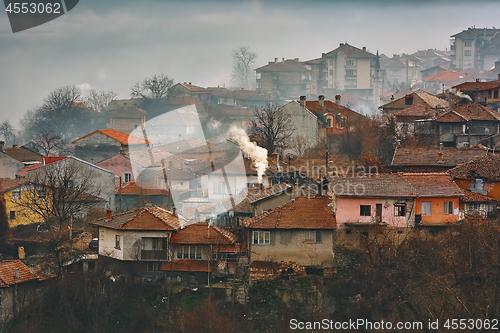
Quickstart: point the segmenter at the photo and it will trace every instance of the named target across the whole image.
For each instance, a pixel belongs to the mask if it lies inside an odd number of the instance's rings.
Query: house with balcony
[[[285,99],[296,99],[307,91],[311,89],[311,82],[312,78],[310,69],[296,58],[279,61],[275,58],[274,62],[270,62],[266,65],[255,69],[256,73],[256,90],[270,96],[274,99],[280,98]]]
[[[205,222],[191,224],[176,231],[172,236],[170,242],[170,260],[161,267],[161,271],[165,272],[168,281],[176,280],[186,284],[207,284],[215,278],[218,278],[223,280],[230,276],[243,273],[241,265],[247,262],[247,244],[239,242],[237,236],[231,232]]]
[[[178,216],[174,212],[158,206],[146,206],[122,213],[113,215],[108,211],[106,218],[97,220],[92,223],[98,229],[99,247],[98,252],[99,256],[112,258],[111,269],[115,272],[122,272],[128,274],[157,277],[160,273],[160,269],[170,258],[170,240],[174,232],[179,229],[185,224],[185,220]]]
[[[493,146],[498,142],[492,137],[500,132],[500,114],[480,104],[474,103],[468,103],[455,106],[453,109],[438,115],[434,119],[439,135],[439,142],[448,147],[462,147],[467,148],[481,143]]]
[[[458,90],[467,95],[472,99],[472,102],[481,104],[493,110],[500,110],[500,74],[499,72],[497,79],[492,81],[488,81],[484,82],[477,78],[475,82],[466,82],[455,86],[452,88]],[[500,60],[498,63],[500,68]]]

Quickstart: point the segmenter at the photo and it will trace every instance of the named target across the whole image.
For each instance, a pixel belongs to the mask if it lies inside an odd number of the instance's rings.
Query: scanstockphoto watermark
[[[360,319],[344,321],[336,321],[328,319],[324,319],[320,321],[306,322],[295,319],[291,319],[289,323],[289,328],[293,330],[351,330],[355,331],[362,330],[386,330],[390,331],[395,330],[423,330],[424,326],[423,323],[418,321],[414,322],[401,322],[393,323],[389,321],[371,321],[364,319]]]
[[[44,24],[66,14],[78,4],[79,0],[43,0],[45,1],[35,0],[16,1],[14,0],[4,0],[5,10],[7,14],[13,33],[19,32],[25,30]]]

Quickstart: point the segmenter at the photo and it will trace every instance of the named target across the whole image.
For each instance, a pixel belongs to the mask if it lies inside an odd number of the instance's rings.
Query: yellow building
[[[43,218],[32,210],[24,207],[20,203],[33,202],[36,207],[38,199],[40,204],[45,203],[46,197],[44,189],[36,191],[32,188],[30,189],[23,181],[0,178],[0,204],[4,205],[8,221],[10,227],[14,227],[20,225],[24,225],[43,222]]]

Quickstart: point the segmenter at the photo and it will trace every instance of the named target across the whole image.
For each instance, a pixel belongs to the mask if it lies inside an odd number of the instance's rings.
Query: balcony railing
[[[166,250],[142,250],[141,253],[141,260],[168,260],[168,251]]]

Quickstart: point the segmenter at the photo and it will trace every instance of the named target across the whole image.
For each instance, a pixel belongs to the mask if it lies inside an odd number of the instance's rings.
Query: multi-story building
[[[289,98],[296,99],[307,91],[305,90],[311,89],[311,75],[310,70],[304,64],[300,62],[298,58],[285,60],[284,57],[280,63],[276,57],[274,62],[269,62],[268,65],[263,66],[256,69],[256,75],[257,91],[265,93],[271,93],[278,98]]]
[[[495,62],[500,58],[500,29],[492,28],[475,28],[475,26],[451,36],[451,59],[453,62],[453,67],[462,69],[467,68],[476,68],[482,70],[487,70],[493,67]]]

